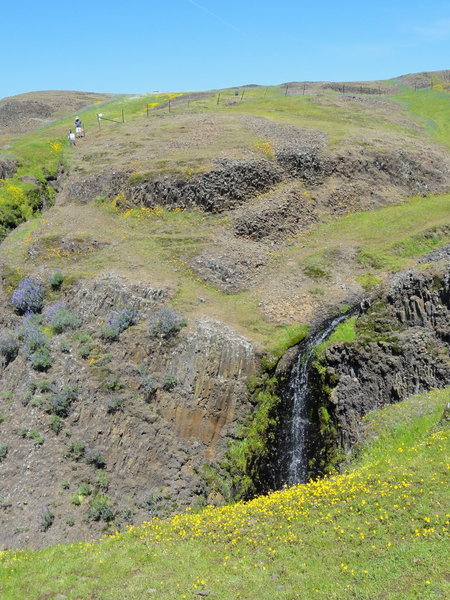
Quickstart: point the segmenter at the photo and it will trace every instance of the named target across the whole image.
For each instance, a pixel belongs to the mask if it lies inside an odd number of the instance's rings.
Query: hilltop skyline
[[[374,5],[364,6],[353,0],[337,4],[329,1],[314,6],[292,0],[285,0],[275,5],[267,1],[242,3],[232,0],[225,4],[214,0],[174,0],[169,6],[133,0],[125,6],[117,1],[91,3],[81,0],[77,5],[77,12],[51,0],[42,7],[28,0],[20,5],[10,4],[4,8],[3,17],[8,26],[3,34],[3,53],[7,54],[0,86],[0,98],[35,90],[60,89],[118,93],[142,93],[154,90],[201,90],[249,84],[276,84],[292,80],[337,81],[385,79],[413,72],[441,70],[449,66],[444,62],[450,54],[450,8],[447,2],[407,2],[403,0],[394,4],[383,0]]]

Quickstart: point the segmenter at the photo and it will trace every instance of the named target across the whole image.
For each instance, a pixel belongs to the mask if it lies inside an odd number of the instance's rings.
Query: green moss
[[[251,399],[255,405],[255,409],[239,432],[239,439],[232,443],[221,466],[227,474],[228,484],[232,497],[236,499],[248,498],[255,494],[258,488],[261,463],[270,455],[270,446],[274,439],[274,432],[277,422],[276,409],[282,399],[276,394],[278,380],[266,373],[258,379],[254,378],[250,385],[252,390]]]

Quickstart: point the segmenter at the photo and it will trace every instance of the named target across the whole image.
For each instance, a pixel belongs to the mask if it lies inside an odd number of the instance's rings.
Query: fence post
[[[217,106],[219,104],[220,100],[220,95],[221,95],[219,92],[217,100]]]
[[[124,120],[124,111],[122,108],[122,123],[126,122]]]
[[[149,105],[147,102],[146,113],[148,119],[149,113]]]
[[[305,95],[305,91],[306,85],[305,83],[303,86],[303,94],[301,95]]]
[[[267,94],[268,88],[266,87],[264,94],[264,98],[265,98]]]
[[[287,92],[288,92],[289,85],[287,83],[285,91],[285,96],[287,96]]]
[[[241,99],[240,101],[242,102],[244,96],[245,90],[245,88],[242,92]]]

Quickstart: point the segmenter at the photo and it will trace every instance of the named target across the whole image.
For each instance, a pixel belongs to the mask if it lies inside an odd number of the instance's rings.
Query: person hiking
[[[72,130],[69,130],[68,138],[70,146],[75,146],[76,144],[75,137],[75,133],[72,132]]]
[[[79,138],[84,137],[83,126],[81,119],[77,116],[75,120],[75,125],[76,137]]]

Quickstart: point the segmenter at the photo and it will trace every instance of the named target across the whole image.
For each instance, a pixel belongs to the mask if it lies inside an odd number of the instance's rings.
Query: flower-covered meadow
[[[365,432],[371,444],[364,448],[342,474],[275,492],[246,503],[186,512],[167,519],[154,518],[139,527],[129,527],[127,532],[116,532],[100,540],[50,548],[39,552],[3,552],[0,588],[4,599],[55,597],[61,593],[69,598],[124,599],[154,597],[169,599],[193,599],[197,597],[294,600],[318,598],[324,600],[389,598],[398,600],[448,598],[449,583],[445,576],[446,537],[448,533],[448,451],[450,431],[440,419],[445,404],[450,398],[450,389],[417,396],[368,416]]]

